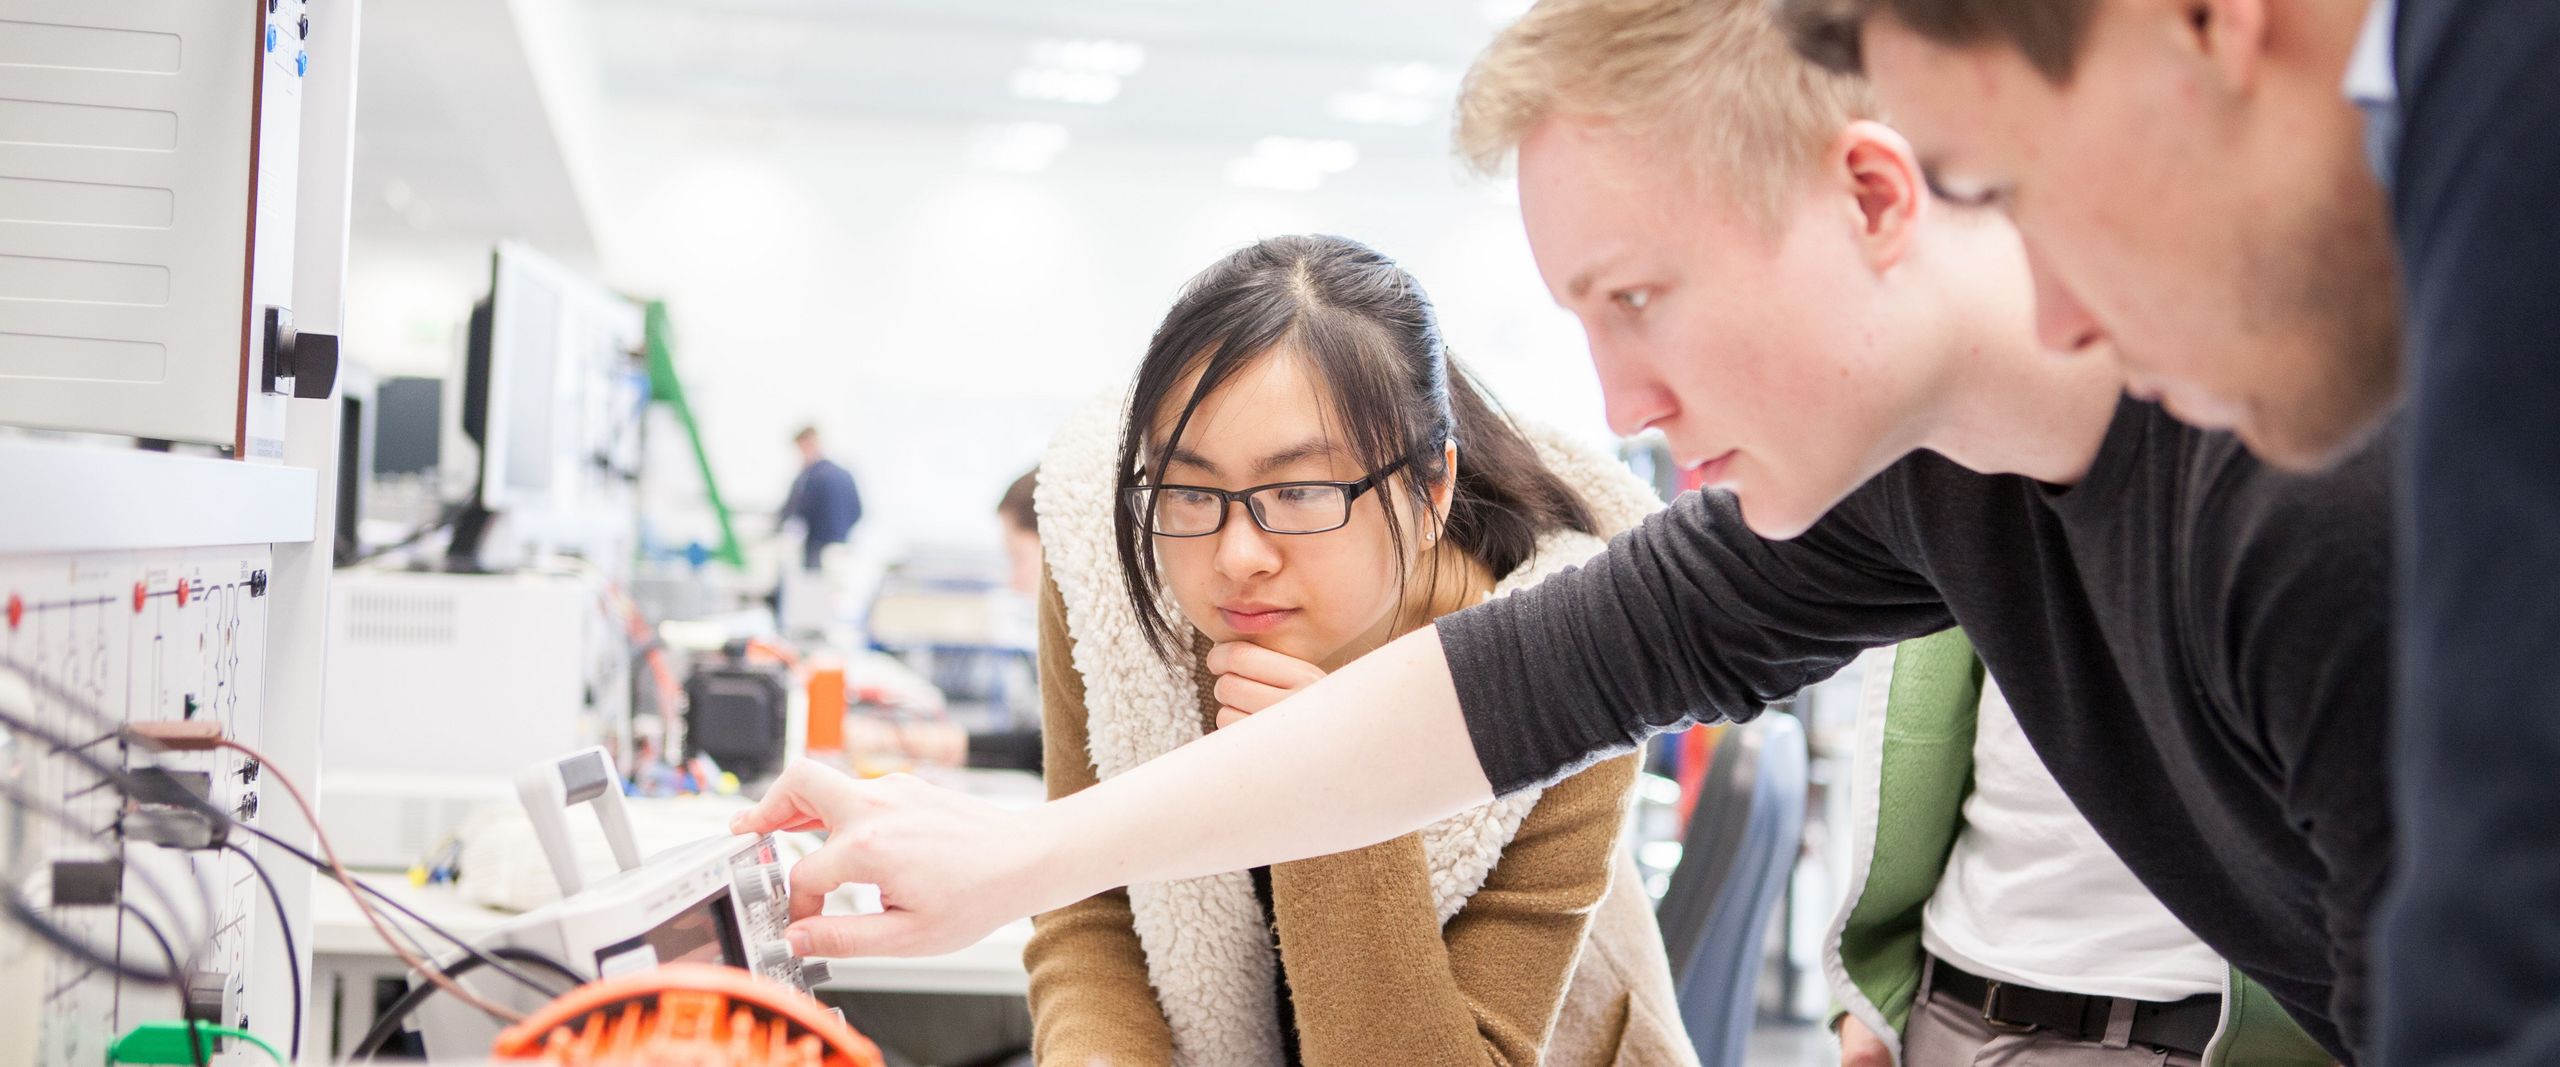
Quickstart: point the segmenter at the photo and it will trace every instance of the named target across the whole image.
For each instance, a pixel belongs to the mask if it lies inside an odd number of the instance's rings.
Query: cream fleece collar
[[[1085,682],[1090,758],[1099,777],[1106,780],[1202,736],[1201,695],[1189,671],[1165,665],[1148,647],[1122,585],[1111,533],[1113,470],[1126,397],[1116,394],[1089,405],[1063,427],[1042,464],[1036,498],[1044,556],[1064,602],[1075,667]],[[1247,872],[1230,873],[1180,882],[1133,885],[1127,892],[1153,986],[1175,1039],[1176,1064],[1223,1067],[1279,1063],[1281,1044],[1275,998],[1276,952]],[[1446,923],[1482,885],[1541,794],[1529,789],[1457,815],[1422,830],[1440,922]],[[1521,428],[1547,466],[1584,493],[1602,530],[1615,534],[1662,506],[1651,488],[1611,457],[1525,422]],[[1522,589],[1600,552],[1602,540],[1579,532],[1559,531],[1543,536],[1534,557],[1497,585],[1495,596]],[[1177,635],[1194,632],[1168,607]]]

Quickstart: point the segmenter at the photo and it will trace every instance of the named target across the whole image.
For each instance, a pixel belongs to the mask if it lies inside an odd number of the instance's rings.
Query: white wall
[[[863,483],[873,533],[896,539],[993,543],[992,508],[1004,486],[1035,460],[1057,422],[1082,401],[1124,381],[1179,284],[1228,250],[1263,236],[1320,230],[1362,238],[1406,263],[1436,298],[1453,346],[1515,410],[1606,440],[1580,330],[1550,303],[1531,266],[1516,213],[1497,189],[1462,177],[1444,156],[1366,161],[1312,193],[1251,192],[1228,185],[1223,168],[1246,145],[1074,144],[1043,174],[984,173],[969,164],[970,130],[955,126],[781,119],[713,122],[683,111],[620,106],[607,110],[593,215],[610,282],[669,300],[678,331],[679,359],[715,464],[735,505],[768,508],[777,502],[797,463],[785,438],[801,422],[815,422]]]
[[[343,343],[347,355],[385,377],[406,375],[447,376],[457,371],[470,307],[489,292],[493,240],[385,230],[357,232],[351,248],[347,291],[348,316]]]

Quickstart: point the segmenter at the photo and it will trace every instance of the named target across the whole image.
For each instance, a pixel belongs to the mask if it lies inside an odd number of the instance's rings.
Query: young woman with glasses
[[[1262,709],[1394,637],[1584,560],[1659,503],[1614,459],[1512,422],[1448,357],[1426,294],[1400,266],[1361,244],[1334,237],[1285,237],[1238,250],[1193,280],[1158,329],[1129,391],[1068,425],[1042,466],[1037,500],[1048,573],[1040,601],[1047,771],[1052,796],[1080,790]],[[1673,1000],[1658,929],[1619,839],[1637,760],[1630,755],[1372,848],[1254,871],[1112,891],[1041,917],[1027,954],[1038,1061],[1059,1064],[1694,1064]]]

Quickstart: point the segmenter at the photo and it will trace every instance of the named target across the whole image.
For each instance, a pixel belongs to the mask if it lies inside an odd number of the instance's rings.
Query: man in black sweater
[[[740,829],[847,828],[793,875],[803,915],[838,881],[880,882],[888,914],[803,922],[795,935],[820,952],[917,953],[957,947],[998,922],[1122,884],[1227,871],[1375,843],[1502,792],[1550,780],[1690,720],[1741,719],[1837,669],[1859,650],[1963,624],[2056,780],[2145,885],[2212,947],[2271,990],[2317,1040],[2347,1058],[2361,1023],[2366,915],[2390,849],[2381,746],[2387,688],[2388,452],[2376,451],[2315,477],[2264,468],[2229,436],[2181,426],[2150,404],[2125,400],[2102,335],[2061,330],[2054,353],[2035,343],[2024,254],[2004,221],[1933,200],[1907,143],[1870,120],[1856,88],[1812,73],[1773,37],[1718,23],[1760,18],[1756,0],[1656,4],[1663,25],[1629,31],[1634,44],[1682,33],[1723,34],[1709,84],[1677,83],[1673,99],[1610,112],[1591,93],[1639,81],[1631,72],[1574,62],[1590,81],[1479,67],[1461,110],[1462,140],[1479,160],[1517,145],[1523,217],[1549,290],[1584,322],[1616,429],[1657,428],[1720,492],[1686,496],[1585,567],[1410,635],[1282,702],[1227,702],[1258,715],[1136,771],[1031,812],[1000,812],[910,782],[854,783],[807,766],[793,770]],[[1694,136],[1754,113],[1814,117],[1731,139]],[[1801,108],[1771,108],[1770,84],[1802,87]],[[1586,51],[1643,63],[1637,47]],[[1236,695],[1265,692],[1239,674]]]
[[[1740,718],[1831,673],[1862,649],[1960,624],[2010,699],[2021,727],[2082,815],[2169,910],[2228,961],[2266,986],[2313,1037],[2343,1056],[2364,1009],[2366,918],[2388,869],[2388,809],[2382,757],[2386,700],[2387,452],[2369,452],[2322,476],[2296,477],[2266,469],[2228,436],[2183,427],[2154,406],[2126,400],[2086,476],[2068,487],[1970,472],[1930,453],[1914,454],[1869,483],[1803,535],[1781,543],[1752,536],[1728,496],[1691,493],[1577,573],[1440,623],[1439,636],[1479,760],[1496,793],[1526,787],[1692,719]]]

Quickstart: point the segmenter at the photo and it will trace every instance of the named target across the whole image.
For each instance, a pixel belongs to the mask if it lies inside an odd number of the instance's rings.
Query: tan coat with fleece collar
[[[1375,847],[1273,868],[1276,953],[1243,873],[1109,892],[1041,917],[1027,955],[1039,1063],[1251,1067],[1280,1063],[1273,972],[1285,961],[1305,1065],[1694,1065],[1673,999],[1658,928],[1618,840],[1636,769],[1634,756],[1605,762],[1543,791],[1515,795]],[[1049,576],[1041,600],[1041,653],[1050,795],[1075,792],[1214,729],[1215,705],[1205,673],[1163,666],[1136,636],[1108,535],[1111,449],[1119,411],[1106,403],[1069,424],[1043,464],[1038,503]],[[1613,460],[1524,426],[1548,465],[1585,493],[1606,532],[1616,533],[1656,506],[1648,490]],[[1515,589],[1598,552],[1598,538],[1558,533],[1497,590]]]

